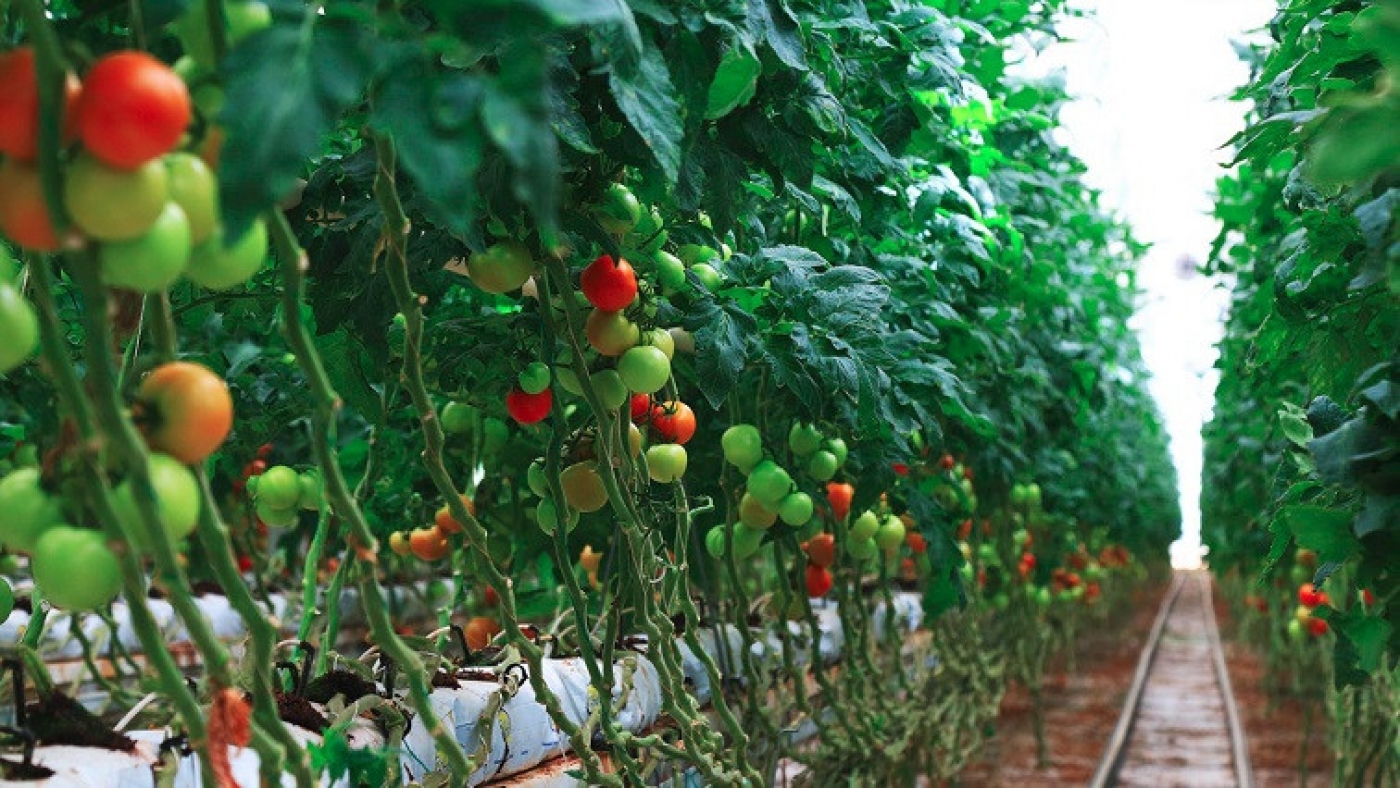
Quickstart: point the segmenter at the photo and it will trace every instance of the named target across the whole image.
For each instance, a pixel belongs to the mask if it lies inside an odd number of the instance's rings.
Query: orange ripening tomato
[[[926,552],[927,546],[927,540],[922,534],[916,531],[909,531],[906,537],[906,541],[912,553],[916,554],[922,554]]]
[[[232,427],[232,400],[225,380],[204,366],[191,362],[172,362],[159,366],[143,380],[138,391],[139,418],[151,448],[174,457],[187,464],[201,462],[221,446]]]
[[[33,161],[38,156],[39,124],[39,100],[34,51],[31,47],[21,47],[0,55],[0,152],[16,160],[27,162]],[[63,115],[63,138],[65,142],[71,139],[72,126],[81,89],[76,77],[68,73],[65,83],[65,105]]]
[[[408,542],[411,552],[420,559],[426,561],[436,561],[445,557],[449,552],[450,544],[445,534],[434,527],[416,529],[410,533]]]
[[[463,531],[465,526],[454,518],[449,507],[445,503],[435,514],[435,524],[438,530],[446,534],[458,533]],[[463,493],[460,498],[468,513],[475,517],[476,511],[472,499]]]
[[[172,69],[153,57],[137,51],[120,51],[99,59],[86,75],[77,109],[77,130],[84,147],[95,157],[109,166],[120,169],[134,169],[174,149],[184,134],[192,116],[191,101],[186,84]]]
[[[52,223],[43,191],[42,183],[38,170],[32,166],[11,159],[0,163],[0,233],[13,242],[29,250],[44,252],[57,251],[61,245],[60,240]]]

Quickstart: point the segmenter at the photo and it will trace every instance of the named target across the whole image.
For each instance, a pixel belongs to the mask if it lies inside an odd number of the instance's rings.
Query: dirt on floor
[[[1260,656],[1232,638],[1233,626],[1228,607],[1217,592],[1215,604],[1234,696],[1250,741],[1250,759],[1256,786],[1260,788],[1326,788],[1332,785],[1333,758],[1327,742],[1325,709],[1313,708],[1313,729],[1304,753],[1303,710],[1297,698],[1272,698],[1263,690],[1263,679],[1266,668]]]
[[[1020,788],[1087,785],[1094,776],[1105,744],[1116,725],[1122,704],[1167,585],[1163,583],[1137,592],[1131,618],[1118,627],[1104,627],[1084,633],[1080,639],[1077,659],[1072,674],[1063,663],[1048,666],[1042,693],[1050,764],[1041,769],[1038,765],[1030,694],[1021,686],[1010,687],[1002,704],[996,735],[954,784],[968,788]]]

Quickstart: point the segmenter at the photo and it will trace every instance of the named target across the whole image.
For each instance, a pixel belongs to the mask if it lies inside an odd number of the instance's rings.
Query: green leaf
[[[1300,448],[1307,448],[1308,444],[1313,438],[1313,430],[1307,419],[1304,411],[1296,405],[1286,402],[1278,412],[1280,430],[1288,440]]]
[[[614,99],[622,112],[650,150],[668,181],[674,182],[679,175],[683,129],[681,111],[665,60],[660,51],[653,46],[644,45],[638,59],[614,63],[609,75],[609,82]]]
[[[1301,547],[1315,550],[1323,562],[1343,562],[1360,552],[1360,543],[1353,534],[1351,528],[1354,516],[1350,511],[1311,505],[1297,505],[1284,508],[1277,515]]]
[[[220,121],[227,135],[221,156],[220,199],[227,236],[238,237],[263,212],[291,192],[307,161],[319,153],[323,137],[349,105],[360,99],[375,69],[376,56],[369,28],[319,16],[309,9],[307,22],[277,20],[272,26],[248,37],[232,50],[221,66],[227,97]]]
[[[718,409],[726,400],[747,363],[749,337],[757,332],[757,321],[734,302],[721,302],[710,298],[699,301],[685,319],[685,327],[694,334],[696,345],[696,370],[699,387],[711,407]],[[701,284],[692,278],[692,288],[702,289]]]
[[[746,44],[726,49],[709,88],[705,117],[712,120],[720,118],[746,104],[753,98],[762,66],[758,58]]]
[[[323,360],[327,374],[340,397],[366,419],[377,421],[381,419],[380,398],[370,381],[382,379],[382,375],[374,369],[372,360],[359,342],[345,327],[332,333],[316,337],[315,344]]]
[[[413,57],[397,64],[380,85],[373,97],[373,120],[392,133],[403,169],[411,175],[425,201],[430,216],[441,225],[457,233],[465,233],[477,216],[479,197],[475,179],[482,155],[482,133],[475,122],[485,87],[479,78],[459,72],[433,71],[423,58]]]

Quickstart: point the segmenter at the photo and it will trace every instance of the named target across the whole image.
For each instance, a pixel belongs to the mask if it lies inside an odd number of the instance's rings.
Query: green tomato
[[[188,5],[186,12],[174,23],[173,27],[187,54],[203,67],[212,68],[216,66],[205,2],[193,2]],[[271,25],[271,12],[264,2],[243,2],[239,0],[222,3],[225,18],[227,43],[231,46],[252,33]]]
[[[509,437],[509,427],[503,420],[493,417],[487,417],[483,423],[483,437],[482,452],[484,456],[490,457],[500,452],[505,445]]]
[[[688,284],[685,273],[685,265],[680,259],[665,251],[656,251],[654,255],[657,279],[666,293],[672,293],[685,290]]]
[[[717,560],[722,559],[725,553],[727,540],[725,526],[715,526],[709,530],[705,538],[705,546],[707,551],[711,557]]]
[[[735,558],[741,560],[749,558],[758,553],[764,538],[765,530],[751,527],[742,522],[733,524],[733,537]]]
[[[1286,627],[1287,637],[1291,642],[1298,643],[1303,641],[1305,633],[1302,623],[1295,619],[1290,619]]]
[[[748,475],[746,490],[765,505],[775,507],[790,492],[793,484],[791,477],[786,470],[779,466],[771,460],[761,460]]]
[[[851,524],[849,532],[851,539],[858,541],[872,540],[880,527],[880,520],[874,512],[867,510],[857,517]]]
[[[545,533],[552,534],[557,527],[560,520],[558,507],[554,500],[548,497],[543,497],[536,507],[535,514],[536,522]],[[572,531],[579,521],[579,514],[576,510],[566,507],[565,519],[567,531]]]
[[[778,516],[776,512],[770,509],[750,493],[746,492],[741,498],[739,508],[739,514],[740,522],[754,529],[765,530],[772,527],[776,522]]]
[[[704,263],[700,263],[695,265],[691,266],[690,270],[696,277],[704,288],[708,291],[713,293],[719,290],[723,284],[723,279],[721,274],[711,265]]]
[[[1028,501],[1027,489],[1025,485],[1020,483],[1013,484],[1010,494],[1010,501],[1013,507],[1021,508],[1026,506]]]
[[[299,475],[299,498],[298,503],[300,508],[311,511],[319,511],[324,498],[324,482],[318,469],[313,469]]]
[[[61,609],[72,611],[89,611],[102,607],[115,599],[121,588],[121,574],[119,561],[99,531],[57,524],[43,535],[34,548],[31,566],[34,580],[50,603]]]
[[[300,498],[300,489],[299,474],[289,466],[279,465],[267,469],[259,478],[257,489],[257,500],[272,509],[291,509],[298,505]]]
[[[818,481],[823,482],[831,480],[834,476],[838,468],[838,461],[834,454],[825,450],[821,450],[812,455],[808,461],[806,470],[808,474]]]
[[[101,245],[99,254],[104,281],[110,286],[149,294],[162,292],[178,280],[190,261],[192,247],[190,225],[182,209],[173,201],[167,204],[155,222],[145,234],[130,240],[109,242]]]
[[[268,237],[266,224],[260,219],[255,221],[244,234],[227,246],[228,239],[221,228],[216,229],[208,239],[194,248],[188,265],[184,273],[187,279],[204,288],[214,290],[226,290],[244,283],[254,276],[262,267],[267,259]]]
[[[295,504],[289,507],[281,508],[269,505],[266,501],[259,499],[255,501],[255,512],[258,518],[270,527],[291,527],[299,521],[298,509]]]
[[[201,505],[201,490],[196,476],[189,468],[173,457],[160,454],[151,454],[148,461],[148,471],[155,502],[157,519],[161,527],[170,539],[177,542],[194,531],[199,517]],[[151,545],[146,537],[140,510],[137,504],[134,480],[127,479],[113,490],[112,504],[122,528],[135,546],[141,549],[150,549]]]
[[[879,548],[873,538],[852,538],[847,541],[846,546],[846,551],[850,557],[858,561],[866,561],[876,556]]]
[[[791,426],[788,436],[789,449],[797,456],[804,457],[816,452],[821,446],[823,437],[814,425],[795,422]]]
[[[649,447],[646,454],[649,475],[652,480],[661,483],[671,483],[676,481],[684,475],[688,464],[688,456],[684,447],[678,444],[660,444]]]
[[[18,289],[11,285],[7,277],[0,281],[0,335],[4,340],[0,345],[0,375],[7,373],[22,364],[33,355],[39,340],[39,331],[37,315],[34,309]]]
[[[102,241],[121,241],[134,239],[146,233],[162,214],[169,200],[169,174],[160,159],[153,160],[133,170],[121,170],[108,167],[86,153],[77,156],[68,166],[64,183],[64,203],[75,225],[87,236]]]
[[[1010,598],[1008,594],[1004,592],[999,592],[993,596],[991,601],[994,608],[998,610],[1004,610],[1008,608],[1010,603]]]
[[[522,390],[531,395],[538,394],[548,388],[551,382],[551,372],[548,365],[540,361],[533,361],[518,376],[518,382]]]
[[[889,515],[876,531],[874,539],[878,546],[885,552],[891,552],[898,549],[905,539],[906,535],[906,527],[900,518],[894,515]]]
[[[632,391],[649,394],[653,394],[661,390],[670,378],[671,373],[670,362],[663,351],[653,346],[639,346],[630,349],[623,353],[618,362],[617,370],[626,386]]]
[[[471,254],[467,264],[469,277],[481,289],[489,293],[501,294],[520,289],[533,273],[535,265],[527,248],[516,242],[508,241],[494,244],[482,252]]]
[[[1000,560],[997,552],[995,546],[989,543],[984,543],[978,546],[977,554],[981,563],[989,565],[995,565],[999,564]]]
[[[629,232],[637,225],[641,215],[641,206],[634,194],[624,184],[614,183],[608,186],[604,193],[603,198],[593,209],[595,217],[607,232],[619,235]]]
[[[778,514],[784,523],[793,526],[800,526],[811,520],[814,512],[814,502],[810,495],[802,492],[793,492],[784,497],[778,504]]]
[[[1042,491],[1038,484],[1033,483],[1027,486],[1027,503],[1034,508],[1039,508],[1042,503]]]
[[[762,440],[758,428],[748,424],[736,424],[727,429],[722,435],[721,442],[725,459],[747,474],[763,459]]]
[[[475,420],[476,409],[468,404],[454,401],[446,404],[439,415],[441,426],[445,433],[457,435],[468,434],[472,432]]]
[[[654,328],[642,334],[642,343],[653,346],[661,350],[667,356],[668,360],[674,358],[675,348],[675,341],[671,334],[667,330],[659,328]]]
[[[191,244],[196,246],[203,243],[212,236],[218,226],[217,178],[202,158],[190,153],[178,151],[163,157],[168,174],[170,199],[183,210],[189,224]]]
[[[614,411],[620,408],[630,400],[630,393],[620,374],[615,370],[603,370],[593,373],[590,377],[593,387],[603,406],[610,411]]]
[[[1049,607],[1053,600],[1052,593],[1048,587],[1041,586],[1037,589],[1034,600],[1037,606],[1044,608]]]
[[[583,390],[581,381],[572,369],[568,367],[561,366],[556,368],[555,373],[555,377],[560,387],[565,391],[576,396],[583,396]]]
[[[719,253],[711,247],[698,244],[684,244],[677,251],[677,257],[687,266],[692,266],[703,263],[709,263],[720,258]]]
[[[36,468],[20,468],[0,479],[0,512],[5,513],[0,519],[0,543],[11,549],[28,552],[32,551],[39,538],[48,530],[62,522],[63,516],[59,500],[50,494],[42,487],[40,470]]]
[[[826,442],[826,450],[832,454],[836,459],[838,468],[845,466],[848,456],[848,448],[844,440],[837,438],[832,438]]]

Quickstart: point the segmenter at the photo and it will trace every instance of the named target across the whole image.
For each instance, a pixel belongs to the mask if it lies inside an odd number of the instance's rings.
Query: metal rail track
[[[1235,702],[1224,658],[1211,600],[1211,583],[1208,573],[1201,571],[1177,572],[1150,631],[1118,721],[1091,783],[1091,788],[1107,788],[1118,784],[1141,716],[1144,695],[1153,678],[1164,636],[1174,615],[1179,622],[1195,613],[1203,619],[1209,659],[1230,745],[1228,752],[1235,787],[1251,788],[1254,784],[1249,761],[1247,742]],[[1198,610],[1178,610],[1178,602],[1188,584],[1200,590]],[[1193,784],[1193,780],[1178,784]]]

